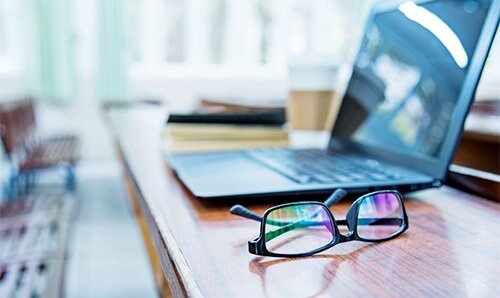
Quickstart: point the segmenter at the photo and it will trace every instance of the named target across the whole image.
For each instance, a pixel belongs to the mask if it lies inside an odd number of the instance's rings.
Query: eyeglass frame
[[[403,197],[399,191],[395,190],[382,190],[369,193],[358,198],[352,203],[347,212],[345,219],[336,220],[329,208],[341,199],[347,194],[344,190],[338,189],[324,202],[312,201],[308,201],[288,203],[274,206],[266,210],[262,216],[257,215],[244,207],[240,205],[233,206],[229,212],[249,219],[256,220],[261,222],[260,235],[255,239],[248,241],[248,249],[249,253],[256,255],[274,257],[304,257],[311,256],[329,249],[338,244],[351,241],[378,242],[388,241],[397,237],[403,233],[409,228],[407,212],[403,201]],[[266,248],[266,233],[265,228],[268,215],[275,210],[299,205],[317,205],[325,209],[334,229],[334,238],[327,244],[321,247],[307,252],[294,254],[287,254],[271,252]],[[383,193],[390,193],[395,195],[399,201],[401,205],[403,216],[402,228],[388,237],[377,239],[367,239],[360,236],[357,231],[359,210],[361,202],[368,197]],[[347,226],[349,232],[345,235],[340,233],[338,226]]]

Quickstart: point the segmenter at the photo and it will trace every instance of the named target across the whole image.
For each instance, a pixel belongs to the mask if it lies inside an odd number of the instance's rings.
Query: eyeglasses
[[[309,256],[324,251],[340,243],[356,240],[370,242],[379,242],[389,240],[398,236],[408,229],[408,219],[401,195],[398,191],[388,190],[373,192],[360,197],[352,204],[347,213],[346,219],[336,220],[328,208],[340,200],[348,193],[344,189],[337,189],[324,203],[318,202],[301,202],[279,205],[266,210],[262,217],[240,205],[233,206],[229,211],[233,214],[261,222],[260,235],[255,239],[248,242],[249,252],[256,255],[279,257],[298,257]],[[347,226],[349,232],[345,235],[340,233],[338,226]]]

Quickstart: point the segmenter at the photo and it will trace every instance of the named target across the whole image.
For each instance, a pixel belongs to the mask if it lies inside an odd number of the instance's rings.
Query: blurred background
[[[96,297],[154,296],[154,287],[145,251],[121,182],[120,172],[111,137],[103,117],[102,104],[116,101],[160,100],[171,110],[192,108],[201,97],[242,97],[252,100],[286,99],[289,91],[289,66],[300,61],[321,61],[340,65],[349,63],[355,55],[363,25],[373,1],[369,0],[0,0],[0,101],[8,101],[28,96],[35,100],[38,126],[42,130],[62,130],[75,132],[80,137],[82,161],[79,168],[80,195],[84,197],[72,246],[72,259],[68,271],[68,296]],[[476,100],[500,99],[500,42],[497,36],[481,80]],[[6,163],[2,162],[2,179],[8,176]],[[120,281],[110,279],[120,274]],[[2,151],[1,160],[7,159]]]
[[[21,95],[30,95],[40,102],[39,108],[58,106],[52,112],[59,115],[57,123],[83,132],[83,152],[85,157],[96,159],[108,158],[111,152],[96,113],[98,105],[104,101],[154,98],[167,102],[170,107],[190,106],[201,96],[238,96],[251,94],[255,98],[285,98],[287,94],[287,65],[298,58],[316,56],[336,62],[349,62],[355,52],[363,22],[372,1],[366,0],[347,1],[339,0],[269,0],[110,0],[106,1],[80,0],[0,0],[0,98],[5,99]],[[497,41],[484,74],[478,97],[493,97],[500,94],[500,57]],[[92,132],[91,138],[84,132]]]
[[[361,28],[360,24],[367,8],[366,1],[340,1],[318,0],[314,1],[212,0],[117,0],[99,1],[77,0],[0,0],[0,97],[9,98],[22,94],[29,94],[45,105],[58,105],[66,117],[67,125],[76,129],[93,131],[95,141],[84,139],[84,156],[91,158],[106,158],[110,151],[106,147],[98,150],[93,146],[107,144],[94,121],[96,107],[104,101],[153,98],[168,102],[168,106],[189,106],[202,95],[223,96],[247,95],[250,90],[255,98],[285,97],[287,93],[287,63],[295,56],[318,55],[341,61],[349,57]]]

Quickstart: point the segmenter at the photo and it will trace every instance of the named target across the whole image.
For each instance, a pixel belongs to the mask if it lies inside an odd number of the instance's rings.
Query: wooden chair
[[[66,169],[66,188],[69,190],[75,190],[75,166],[79,158],[79,140],[77,136],[73,135],[60,135],[48,137],[41,137],[36,134],[36,123],[34,105],[30,99],[25,99],[21,100],[9,102],[0,105],[0,132],[3,144],[8,157],[11,168],[11,175],[9,185],[10,191],[20,191],[23,185],[25,192],[34,181],[37,174],[42,171],[57,168],[62,168]]]

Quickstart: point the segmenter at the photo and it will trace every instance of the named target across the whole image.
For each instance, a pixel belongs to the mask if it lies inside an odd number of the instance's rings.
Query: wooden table
[[[367,297],[372,296],[395,297],[422,297],[451,296],[498,297],[500,290],[500,240],[500,205],[448,187],[418,192],[405,198],[411,228],[404,235],[394,240],[378,244],[355,242],[342,244],[314,257],[294,259],[262,258],[247,253],[247,241],[258,235],[259,223],[239,218],[228,213],[229,205],[203,202],[193,197],[182,185],[163,161],[160,142],[161,128],[165,115],[162,109],[147,107],[126,108],[109,111],[111,125],[126,172],[126,179],[148,249],[159,290],[164,296],[223,297],[309,297],[317,295],[344,297]],[[337,218],[341,218],[351,203],[342,202],[331,209]],[[270,204],[249,205],[253,211],[263,212]]]

